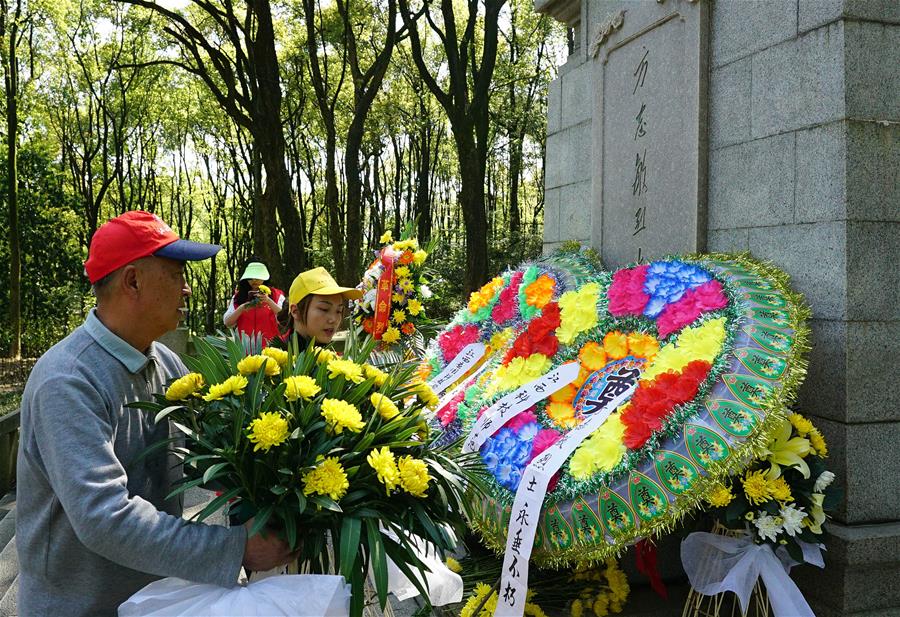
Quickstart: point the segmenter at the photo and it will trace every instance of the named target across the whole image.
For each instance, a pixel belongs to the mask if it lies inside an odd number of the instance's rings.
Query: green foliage
[[[45,153],[26,148],[19,151],[18,162],[19,186],[19,220],[21,232],[22,260],[22,300],[23,356],[38,355],[71,331],[83,318],[84,299],[90,290],[83,275],[82,254],[79,235],[80,223],[71,199],[64,194],[60,174]],[[8,189],[6,160],[4,156],[0,161],[0,234],[8,238]],[[9,347],[9,286],[4,284],[0,293],[0,350]],[[9,270],[9,243],[4,241],[0,246],[0,268],[7,283]]]

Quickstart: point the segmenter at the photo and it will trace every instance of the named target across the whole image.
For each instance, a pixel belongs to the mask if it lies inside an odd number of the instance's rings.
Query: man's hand
[[[253,518],[244,525],[248,533],[242,565],[252,571],[265,571],[288,563],[296,558],[296,554],[291,552],[287,543],[270,531],[263,530],[252,536],[249,535],[253,522]]]

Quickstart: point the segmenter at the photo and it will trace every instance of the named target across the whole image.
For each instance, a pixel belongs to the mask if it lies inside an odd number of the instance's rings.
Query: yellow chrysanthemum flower
[[[335,379],[339,376],[344,376],[347,380],[357,384],[362,382],[366,379],[363,374],[363,370],[360,365],[350,360],[334,359],[328,362],[327,366],[330,378]]]
[[[336,457],[329,457],[322,460],[315,469],[306,473],[302,478],[304,495],[316,494],[325,495],[336,501],[340,500],[346,493],[349,486],[348,478],[344,469]]]
[[[421,266],[424,262],[428,256],[427,252],[423,250],[416,250],[413,254],[413,261],[415,265]]]
[[[176,380],[170,385],[165,394],[165,398],[170,401],[181,401],[195,394],[204,387],[205,383],[202,375],[198,373],[190,373]]]
[[[496,609],[498,598],[492,587],[482,582],[476,584],[474,595],[471,596],[461,610],[460,617],[489,617],[493,615]],[[479,613],[474,613],[479,606],[482,607]]]
[[[392,236],[392,232],[390,231],[386,231],[380,236],[379,240],[380,244],[384,244],[391,243],[393,239]]]
[[[809,441],[812,448],[819,457],[826,458],[828,455],[828,451],[827,444],[822,434],[817,429],[813,428],[809,435]]]
[[[286,440],[289,434],[287,420],[277,413],[264,412],[257,418],[252,421],[249,426],[249,440],[255,444],[254,452],[261,449],[268,452],[271,447],[279,445]]]
[[[435,410],[440,400],[428,383],[421,381],[415,384],[415,390],[418,398],[422,402],[430,409]]]
[[[445,561],[445,565],[454,573],[458,573],[462,572],[462,567],[460,563],[454,558],[450,556],[448,556]]]
[[[394,323],[398,324],[402,324],[406,319],[406,313],[402,310],[395,310],[392,315],[392,319]]]
[[[395,272],[397,279],[408,278],[410,275],[410,269],[406,266],[401,266],[396,268],[394,272]]]
[[[376,386],[379,387],[383,386],[386,382],[389,376],[387,373],[369,364],[364,364],[362,367],[366,379],[373,379]]]
[[[266,295],[271,295],[271,289],[267,286],[261,283],[258,287],[258,291]]]
[[[319,364],[326,364],[338,358],[337,354],[333,351],[329,349],[316,346],[314,348],[314,352],[316,355],[316,362]]]
[[[411,316],[418,316],[423,310],[423,306],[418,300],[412,299],[408,301],[407,310]]]
[[[365,427],[365,423],[362,419],[361,415],[355,406],[342,400],[326,398],[322,400],[321,410],[321,414],[328,424],[330,432],[334,434],[341,434],[345,428],[352,432],[359,432]]]
[[[374,393],[370,396],[370,400],[378,413],[384,420],[389,421],[396,417],[400,412],[396,405],[390,398],[379,393]]]
[[[813,430],[814,428],[813,424],[804,416],[798,413],[793,413],[789,416],[789,420],[800,436],[805,436]]]
[[[368,463],[376,473],[379,481],[385,485],[387,495],[400,484],[400,474],[393,454],[387,446],[383,446],[380,451],[376,448],[368,454],[366,459]]]
[[[559,301],[561,325],[556,331],[559,341],[564,344],[571,344],[579,334],[597,325],[597,314],[596,305],[600,291],[599,283],[588,283],[576,291],[567,292],[560,297]]]
[[[773,498],[782,503],[787,503],[793,501],[793,498],[790,487],[783,476],[769,481],[770,492]]]
[[[318,385],[313,377],[305,375],[286,377],[283,382],[286,384],[285,397],[288,401],[295,401],[301,398],[308,401],[321,391],[321,387]]]
[[[724,507],[731,503],[734,498],[733,494],[729,488],[722,484],[718,484],[706,495],[705,499],[712,507]]]
[[[400,484],[403,489],[414,496],[419,497],[426,497],[426,491],[431,478],[428,472],[428,467],[424,461],[408,456],[399,458],[398,467],[400,475]]]
[[[387,328],[382,337],[382,341],[387,344],[392,344],[400,339],[400,330],[392,326]]]
[[[392,301],[394,304],[403,305],[407,300],[406,294],[396,293],[392,293]]]
[[[257,373],[265,363],[265,374],[268,376],[273,376],[281,373],[281,368],[274,358],[259,354],[261,355],[251,355],[244,358],[237,363],[237,371],[243,375],[252,375]]]
[[[766,502],[772,498],[769,482],[767,480],[763,471],[758,471],[754,472],[748,471],[742,481],[745,495],[749,503],[753,505],[759,505]]]
[[[248,382],[245,377],[239,375],[235,375],[228,378],[223,383],[212,385],[209,389],[207,395],[203,396],[203,400],[209,402],[221,399],[228,395],[239,396],[243,394]]]
[[[272,359],[283,369],[287,366],[290,360],[288,352],[284,350],[273,347],[267,347],[262,350],[261,354]]]

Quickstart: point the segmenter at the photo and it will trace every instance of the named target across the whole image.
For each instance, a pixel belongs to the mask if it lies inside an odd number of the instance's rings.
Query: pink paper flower
[[[557,442],[562,436],[561,432],[551,429],[541,429],[537,434],[532,444],[532,449],[529,462],[539,455],[548,448]]]
[[[445,332],[439,336],[438,343],[442,351],[445,363],[453,360],[465,346],[478,341],[480,336],[478,326],[470,325],[458,325],[450,330]]]
[[[510,419],[504,426],[517,432],[525,425],[531,423],[538,421],[537,420],[532,408],[520,413]]]
[[[457,394],[452,397],[448,403],[437,411],[436,414],[442,426],[446,427],[456,419],[459,404],[465,399],[465,389],[461,389]]]
[[[720,282],[714,279],[686,292],[679,300],[666,306],[657,319],[658,332],[660,337],[665,337],[674,332],[693,322],[706,312],[723,308],[727,305],[727,299],[724,293]]]
[[[644,284],[649,266],[645,264],[634,268],[617,271],[613,276],[613,280],[608,292],[609,304],[609,311],[613,316],[636,315],[641,315],[650,297],[644,290]]]
[[[502,324],[514,318],[518,309],[518,292],[524,273],[521,271],[517,271],[512,275],[509,285],[501,291],[498,301],[492,312],[492,317],[495,323]]]

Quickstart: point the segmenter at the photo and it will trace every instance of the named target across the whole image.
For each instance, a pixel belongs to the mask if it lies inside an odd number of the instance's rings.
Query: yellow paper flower
[[[546,413],[556,425],[565,428],[573,427],[577,425],[574,415],[574,409],[569,402],[561,402],[551,401],[545,409]]]
[[[388,378],[388,374],[374,366],[365,363],[362,367],[366,379],[373,379],[376,387],[380,387],[384,385]]]
[[[290,359],[287,351],[273,347],[267,347],[262,350],[261,354],[272,359],[283,369],[288,365]]]
[[[406,313],[402,310],[395,310],[392,315],[392,319],[394,323],[398,324],[402,324],[406,319]]]
[[[379,393],[373,393],[370,397],[371,402],[379,414],[384,420],[389,421],[396,417],[400,412],[395,403],[389,398]]]
[[[421,266],[427,258],[428,254],[425,250],[416,250],[413,254],[413,261],[415,265]]]
[[[170,401],[181,401],[196,393],[204,387],[205,383],[202,375],[198,373],[190,373],[176,380],[170,385],[165,394],[165,398]]]
[[[259,354],[261,355],[251,355],[244,358],[237,363],[237,371],[243,375],[252,375],[257,373],[265,363],[265,374],[268,376],[273,376],[281,373],[281,368],[275,359]]]
[[[412,299],[408,301],[407,310],[411,316],[418,316],[422,312],[423,308],[422,304],[418,300]]]
[[[550,359],[541,354],[533,354],[526,359],[520,356],[512,359],[508,365],[499,367],[495,373],[495,379],[490,387],[495,391],[507,391],[515,389],[537,378],[546,373],[550,366]]]
[[[417,497],[426,497],[426,491],[431,478],[428,472],[428,468],[424,461],[408,456],[399,458],[398,467],[400,475],[400,486],[407,492]]]
[[[808,479],[810,475],[809,467],[803,458],[809,454],[810,448],[810,441],[801,437],[791,437],[792,431],[792,424],[787,420],[783,420],[775,432],[766,452],[766,460],[772,464],[768,475],[773,479],[781,475],[780,466],[795,467],[801,472],[804,478]]]
[[[410,269],[406,266],[401,266],[397,268],[394,271],[398,279],[402,278],[406,278],[410,276]]]
[[[322,400],[321,413],[328,424],[331,433],[336,434],[342,433],[345,428],[352,432],[359,432],[365,427],[365,423],[362,419],[361,415],[355,406],[342,400],[326,398]]]
[[[649,334],[637,333],[629,333],[627,338],[628,342],[629,353],[636,357],[652,360],[658,352],[659,347],[657,339]]]
[[[734,496],[730,489],[722,484],[717,484],[707,495],[705,499],[712,507],[726,507],[734,498]]]
[[[337,457],[328,457],[321,461],[316,468],[302,476],[303,491],[306,496],[314,493],[327,496],[336,501],[340,500],[346,493],[349,486],[347,475]]]
[[[701,360],[712,363],[721,350],[725,339],[724,318],[709,320],[698,326],[686,328],[681,332],[675,342],[668,344],[661,348],[640,378],[646,381],[651,381],[660,374],[671,371],[679,374],[690,361]]]
[[[612,331],[605,335],[603,341],[603,347],[610,360],[616,360],[624,358],[629,354],[628,339],[627,335],[618,331]]]
[[[475,313],[482,308],[488,305],[498,291],[506,284],[502,277],[496,277],[479,289],[471,294],[468,304],[468,308],[471,313]]]
[[[279,445],[287,439],[289,433],[287,420],[277,413],[264,412],[257,418],[252,421],[249,426],[249,440],[255,444],[254,452],[261,449],[268,452],[271,447]]]
[[[271,289],[267,286],[261,283],[258,287],[258,291],[266,295],[271,295]]]
[[[285,397],[288,401],[295,401],[301,398],[308,401],[321,391],[321,387],[318,385],[313,377],[305,375],[286,377],[283,382],[286,384]]]
[[[556,331],[559,341],[564,344],[570,344],[581,333],[597,325],[597,314],[596,305],[600,291],[599,283],[588,283],[576,291],[568,291],[560,297],[559,301],[561,325]]]
[[[769,486],[772,497],[783,504],[793,501],[793,497],[791,492],[791,488],[783,477],[779,477],[769,481]]]
[[[828,451],[826,441],[818,429],[813,428],[809,435],[809,439],[810,445],[817,455],[825,459],[828,455]]]
[[[379,242],[382,244],[386,244],[392,242],[392,235],[391,231],[385,231],[380,237]]]
[[[758,471],[754,472],[748,471],[742,481],[746,498],[751,505],[759,505],[766,502],[772,498],[769,482],[767,480],[763,471]]]
[[[368,463],[376,473],[379,481],[385,485],[387,494],[400,483],[400,474],[393,454],[387,446],[383,446],[380,451],[376,448],[368,454],[366,459]]]
[[[582,480],[587,479],[601,471],[609,471],[617,466],[626,452],[626,448],[623,442],[625,427],[621,421],[619,413],[614,413],[577,448],[570,461],[570,472],[575,479]]]
[[[382,336],[382,341],[387,344],[392,344],[400,339],[400,330],[392,326],[388,327]]]
[[[583,367],[591,371],[595,371],[599,370],[605,366],[607,362],[607,355],[603,346],[593,341],[588,341],[581,349],[579,353],[579,359]]]
[[[362,382],[366,379],[363,374],[363,370],[360,365],[350,360],[333,359],[329,361],[327,366],[330,379],[336,379],[340,376],[344,376],[346,380],[357,384]]]
[[[220,400],[227,395],[239,396],[243,394],[248,382],[245,377],[239,375],[235,375],[228,378],[222,383],[211,386],[207,395],[203,396],[203,400],[208,402],[216,400]]]

